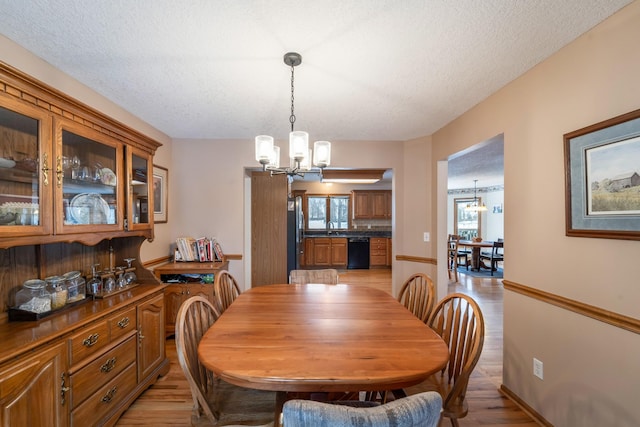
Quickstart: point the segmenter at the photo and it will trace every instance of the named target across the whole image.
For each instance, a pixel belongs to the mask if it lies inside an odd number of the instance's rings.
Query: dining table
[[[460,247],[466,247],[471,248],[471,266],[472,270],[480,271],[481,268],[491,268],[486,266],[480,261],[481,248],[493,248],[493,241],[489,241],[459,240],[458,245]]]
[[[382,391],[397,390],[420,383],[445,366],[449,356],[448,348],[439,335],[416,317],[388,293],[371,287],[342,284],[275,284],[252,288],[241,294],[203,336],[198,348],[198,358],[204,366],[229,383],[244,387],[278,392],[275,413],[279,414],[289,393]]]

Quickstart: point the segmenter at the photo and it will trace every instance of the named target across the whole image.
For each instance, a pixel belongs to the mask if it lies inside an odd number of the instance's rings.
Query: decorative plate
[[[108,168],[102,168],[101,173],[101,182],[106,185],[115,186],[117,181],[115,173],[110,169]]]
[[[78,224],[106,224],[108,220],[109,208],[108,204],[99,194],[93,193],[82,193],[74,197],[71,201],[69,206],[71,219]]]

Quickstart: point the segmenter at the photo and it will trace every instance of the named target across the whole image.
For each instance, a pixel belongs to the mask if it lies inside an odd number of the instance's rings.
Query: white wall
[[[437,168],[437,161],[497,134],[504,133],[505,175],[504,209],[505,239],[508,243],[508,260],[505,264],[505,281],[536,289],[636,319],[640,318],[640,293],[635,266],[640,254],[640,241],[567,237],[565,233],[565,165],[563,147],[563,134],[640,108],[640,57],[637,46],[640,35],[640,2],[634,2],[433,135],[433,168]],[[504,384],[555,426],[640,426],[640,407],[636,396],[640,379],[640,341],[637,334],[514,292],[506,291],[504,301]],[[544,381],[532,376],[532,360],[535,356],[544,363]]]

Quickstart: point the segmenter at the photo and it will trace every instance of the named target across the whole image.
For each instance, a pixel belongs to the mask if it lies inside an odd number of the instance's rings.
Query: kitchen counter
[[[382,237],[391,238],[392,234],[390,230],[372,230],[364,229],[366,230],[357,229],[355,230],[333,230],[329,233],[325,230],[304,231],[303,236],[310,238],[317,237],[348,237],[346,238],[355,237]]]

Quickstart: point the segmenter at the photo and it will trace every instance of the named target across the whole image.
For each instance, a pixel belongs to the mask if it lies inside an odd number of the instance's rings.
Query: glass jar
[[[72,271],[64,274],[63,276],[66,281],[69,296],[67,301],[70,303],[84,299],[86,296],[86,284],[85,280],[81,275],[80,271]]]
[[[54,310],[64,307],[67,302],[68,298],[68,292],[64,277],[59,276],[51,276],[44,279],[47,285],[47,290],[51,296],[51,309]]]
[[[15,305],[17,309],[38,313],[46,312],[51,310],[51,300],[49,292],[46,289],[46,282],[39,279],[31,279],[24,282],[21,289],[16,293],[15,300]]]

